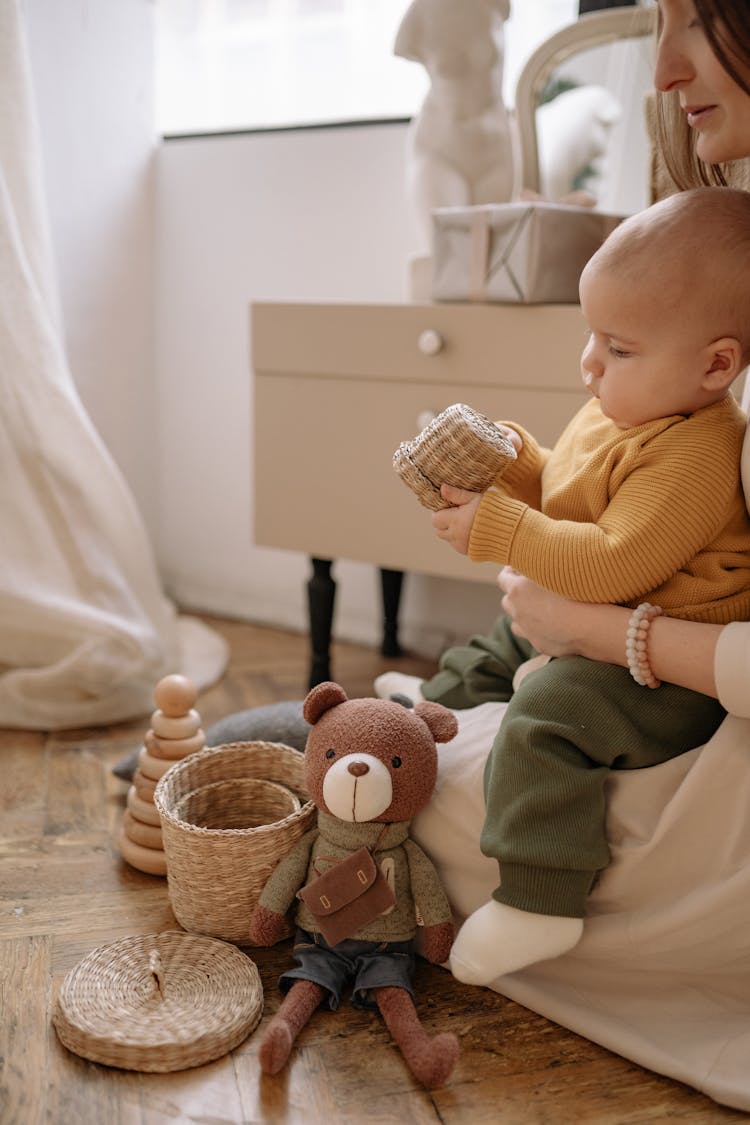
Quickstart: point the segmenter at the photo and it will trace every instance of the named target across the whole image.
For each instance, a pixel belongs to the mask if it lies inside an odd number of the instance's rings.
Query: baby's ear
[[[702,385],[705,390],[719,392],[726,390],[745,367],[745,361],[743,347],[738,339],[731,337],[722,337],[712,342],[708,349],[707,361],[703,377]]]

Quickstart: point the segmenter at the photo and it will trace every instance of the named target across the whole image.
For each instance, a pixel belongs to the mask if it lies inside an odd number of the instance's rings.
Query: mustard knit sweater
[[[721,624],[750,618],[750,521],[740,483],[739,468],[746,418],[730,394],[721,401],[687,416],[678,415],[622,430],[602,414],[596,398],[587,403],[572,420],[553,450],[542,449],[532,436],[512,422],[523,438],[523,450],[501,479],[483,495],[472,529],[468,551],[470,559],[508,564],[542,586],[579,601],[633,605],[644,600],[660,605],[672,616]]]

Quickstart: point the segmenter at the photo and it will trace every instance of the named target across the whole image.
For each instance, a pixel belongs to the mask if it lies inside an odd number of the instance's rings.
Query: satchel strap
[[[346,857],[341,857],[326,855],[319,855],[313,859],[312,868],[319,877],[325,873],[319,869],[318,863],[324,862],[333,865],[335,865],[343,861]],[[376,852],[383,837],[390,825],[388,823],[384,823],[373,844],[366,849],[374,859],[374,852]]]

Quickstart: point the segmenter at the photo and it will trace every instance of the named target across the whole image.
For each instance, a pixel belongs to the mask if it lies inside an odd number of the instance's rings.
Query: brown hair
[[[657,138],[665,166],[676,187],[681,190],[692,187],[731,185],[744,188],[750,187],[750,161],[740,161],[722,165],[705,164],[695,153],[695,136],[679,106],[679,98],[676,91],[668,92],[657,92],[656,105]],[[693,0],[695,9],[709,43],[719,62],[741,89],[750,95],[750,83],[747,76],[750,72],[750,4],[745,0]]]

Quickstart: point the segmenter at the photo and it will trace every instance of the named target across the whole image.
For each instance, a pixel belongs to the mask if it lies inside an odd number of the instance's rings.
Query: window
[[[157,102],[158,126],[164,135],[281,127],[358,120],[405,118],[416,113],[429,83],[420,65],[395,57],[392,50],[396,31],[410,0],[158,0]],[[513,12],[506,26],[505,88],[508,102],[520,67],[538,42],[578,15],[576,0],[513,0]]]

